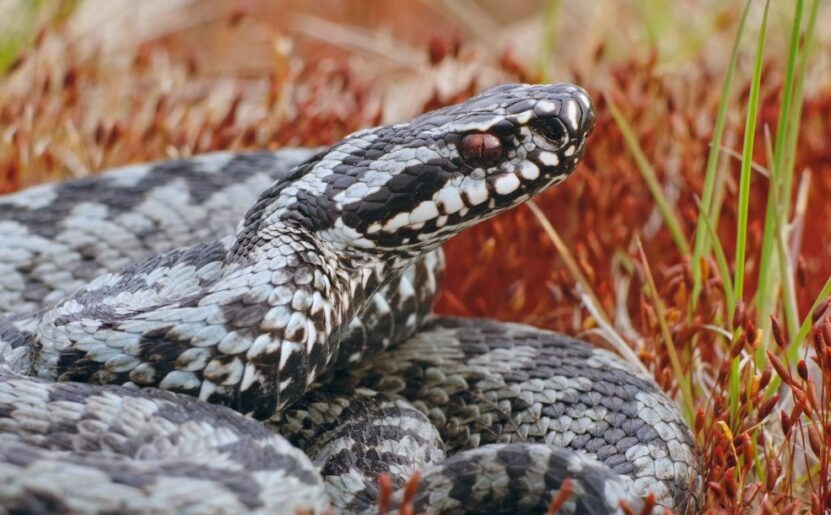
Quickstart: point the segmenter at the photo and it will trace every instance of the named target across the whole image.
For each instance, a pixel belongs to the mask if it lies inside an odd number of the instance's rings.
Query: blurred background
[[[662,386],[677,394],[680,379],[672,373],[663,340],[669,333],[695,386],[695,406],[711,408],[709,394],[730,346],[729,319],[715,256],[703,260],[704,285],[700,301],[690,302],[691,260],[656,204],[656,187],[676,218],[682,241],[693,242],[717,110],[726,104],[724,135],[720,143],[715,199],[720,207],[713,229],[732,263],[737,231],[739,173],[750,84],[757,52],[761,52],[760,98],[748,216],[745,303],[751,303],[763,241],[771,135],[777,126],[792,40],[800,47],[801,74],[798,137],[787,157],[794,171],[793,212],[781,214],[793,233],[789,241],[795,282],[793,297],[802,320],[831,273],[831,144],[831,4],[819,1],[625,0],[610,2],[519,0],[268,1],[259,0],[1,0],[0,5],[0,193],[45,181],[82,176],[113,166],[219,150],[328,144],[359,128],[393,121],[464,99],[482,89],[503,82],[573,81],[592,93],[600,116],[583,165],[569,181],[542,196],[537,203],[551,230],[526,207],[520,207],[454,239],[447,246],[449,265],[439,312],[520,321],[584,336],[603,346],[620,338],[635,350]],[[732,86],[722,92],[735,39],[743,25]],[[721,493],[711,498],[711,506],[730,506]],[[657,298],[648,287],[647,267],[656,280]],[[805,13],[794,37],[795,12]],[[766,38],[759,45],[766,7]]]

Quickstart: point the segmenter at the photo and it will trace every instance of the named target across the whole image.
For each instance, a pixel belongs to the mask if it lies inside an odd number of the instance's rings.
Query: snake
[[[688,512],[699,510],[702,478],[692,434],[675,404],[647,374],[609,352],[568,336],[522,324],[432,315],[445,263],[440,245],[462,230],[518,205],[571,176],[583,156],[597,117],[590,96],[577,85],[559,84],[501,84],[467,100],[402,122],[361,130],[328,147],[212,153],[109,170],[93,176],[35,186],[0,198],[0,513],[378,513],[379,506],[410,513],[544,513],[553,506],[561,513]]]

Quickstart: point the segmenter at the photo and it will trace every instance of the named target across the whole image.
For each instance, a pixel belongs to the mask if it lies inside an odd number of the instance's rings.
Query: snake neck
[[[301,227],[288,224],[276,229],[262,229],[258,247],[247,254],[246,260],[252,260],[248,266],[261,269],[266,266],[275,271],[271,278],[275,293],[292,299],[286,312],[274,314],[273,320],[289,320],[292,327],[307,327],[297,332],[287,327],[281,331],[279,327],[275,327],[277,336],[302,345],[307,351],[308,366],[307,385],[335,366],[351,323],[366,309],[372,298],[382,287],[396,281],[404,270],[423,257],[421,253],[415,255],[397,256],[359,252],[345,253]]]
[[[206,401],[228,405],[263,420],[298,399],[312,382],[337,364],[342,339],[351,322],[372,296],[407,262],[352,258],[338,254],[301,228],[286,226],[273,231],[263,228],[259,242],[242,256],[231,251],[236,241],[215,242],[169,253],[95,280],[41,316],[33,336],[32,372],[44,379],[157,387],[197,396]]]
[[[275,341],[280,340],[281,354],[280,369],[294,375],[303,370],[306,387],[331,367],[338,353],[340,344],[352,320],[365,308],[368,301],[381,287],[399,274],[413,260],[397,259],[381,259],[377,256],[362,253],[344,254],[331,247],[304,228],[286,224],[281,227],[261,229],[257,247],[246,253],[245,264],[240,268],[242,275],[250,275],[250,271],[268,269],[271,273],[268,287],[271,291],[267,299],[270,308],[257,328],[271,334]],[[276,404],[278,409],[297,398],[291,387],[280,392],[281,401]],[[228,263],[227,283],[242,282],[235,278],[234,264]],[[257,362],[261,357],[250,352],[248,357]],[[217,288],[222,289],[230,287],[220,283]],[[286,356],[286,350],[293,352]]]

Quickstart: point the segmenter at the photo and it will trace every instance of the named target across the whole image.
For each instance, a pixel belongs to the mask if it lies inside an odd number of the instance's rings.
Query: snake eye
[[[533,124],[535,129],[539,132],[546,138],[555,143],[564,143],[568,132],[562,122],[556,118],[543,118],[538,120]]]
[[[458,149],[462,158],[470,165],[474,167],[489,167],[494,165],[503,157],[503,146],[501,140],[496,136],[490,133],[475,133],[465,135],[459,143]]]

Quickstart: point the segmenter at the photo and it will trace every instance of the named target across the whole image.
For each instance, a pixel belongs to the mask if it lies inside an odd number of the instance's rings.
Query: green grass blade
[[[639,170],[651,193],[656,203],[664,222],[669,230],[676,245],[681,253],[685,256],[690,256],[690,249],[682,230],[680,220],[670,204],[666,199],[662,188],[652,167],[639,144],[630,125],[611,98],[606,96],[610,112],[620,130],[627,148],[635,160]]]
[[[707,231],[708,237],[712,243],[712,246],[721,278],[725,299],[730,299],[734,298],[734,292],[727,258],[717,234],[716,233],[707,216],[700,217],[704,222],[705,227]],[[704,212],[699,203],[699,211]]]
[[[693,266],[693,290],[690,299],[690,315],[695,309],[702,286],[701,270],[699,264],[701,260],[709,251],[711,243],[714,239],[706,229],[709,223],[712,234],[715,234],[714,227],[717,222],[715,218],[706,220],[710,213],[713,202],[718,165],[728,109],[733,106],[729,99],[741,41],[752,0],[748,0],[743,11],[737,29],[726,74],[722,87],[718,110],[707,162],[698,223],[696,229],[692,262]]]
[[[787,247],[787,231],[782,221],[786,218],[782,211],[782,200],[779,196],[778,189],[771,186],[768,208],[772,207],[774,214],[769,221],[773,227],[774,238],[776,246],[778,270],[782,283],[782,297],[781,301],[786,317],[787,335],[795,335],[797,328],[797,312],[792,269]],[[756,354],[756,361],[759,366],[765,366],[767,345],[770,338],[770,331],[766,331],[763,342],[766,344],[760,346]],[[773,162],[773,150],[770,140],[770,133],[766,130],[765,135],[766,150],[769,162]],[[764,312],[765,319],[769,323],[771,312]],[[764,321],[760,315],[758,326],[762,326]],[[756,293],[761,294],[761,289]]]
[[[815,34],[819,8],[821,4],[820,0],[814,0],[809,14],[807,28],[802,38],[803,44],[800,54],[800,61],[796,78],[795,92],[791,112],[795,114],[796,118],[789,126],[786,147],[783,152],[786,161],[783,167],[782,180],[783,185],[782,196],[783,205],[786,213],[790,212],[791,193],[793,184],[794,162],[796,151],[796,145],[799,133],[804,95],[804,83],[807,70],[807,64],[810,57],[812,46],[816,41]]]
[[[741,299],[744,291],[746,250],[750,184],[752,173],[753,150],[755,139],[755,131],[759,105],[759,94],[768,15],[770,2],[766,0],[757,46],[753,78],[751,82],[748,103],[742,158],[739,192],[739,200],[735,262],[735,275],[734,280],[736,300]],[[729,308],[730,320],[735,310],[735,301]]]
[[[761,327],[766,328],[776,301],[779,284],[773,272],[782,269],[772,264],[774,256],[781,259],[782,255],[778,250],[774,255],[773,248],[776,240],[786,239],[785,234],[777,234],[777,227],[785,225],[778,223],[780,217],[788,217],[789,212],[781,209],[786,207],[776,200],[783,201],[784,183],[782,168],[788,128],[793,122],[792,104],[796,67],[804,6],[804,0],[797,0],[793,19],[788,57],[773,151],[772,161],[769,165],[770,176],[759,269],[757,292],[757,302],[758,320]],[[764,358],[769,340],[770,331],[765,331],[765,345],[761,346],[757,354],[760,363]],[[791,191],[790,187],[786,190]]]

